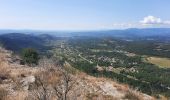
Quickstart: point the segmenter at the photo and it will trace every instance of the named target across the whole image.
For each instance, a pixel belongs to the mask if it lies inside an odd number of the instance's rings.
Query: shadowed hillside
[[[14,33],[8,33],[10,34],[6,34],[0,35],[0,43],[7,49],[14,51],[18,53],[19,52],[24,48],[34,48],[42,52],[48,49],[50,49],[50,46],[47,46],[46,44],[48,40],[50,40],[55,39],[52,36],[48,35],[43,35],[43,34],[39,36],[32,35],[30,34]]]

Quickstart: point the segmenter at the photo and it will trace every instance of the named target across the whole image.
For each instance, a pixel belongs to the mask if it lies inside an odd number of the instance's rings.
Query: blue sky
[[[136,28],[162,27],[170,27],[170,0],[0,0],[0,29],[26,29],[49,30],[92,30],[113,29]]]

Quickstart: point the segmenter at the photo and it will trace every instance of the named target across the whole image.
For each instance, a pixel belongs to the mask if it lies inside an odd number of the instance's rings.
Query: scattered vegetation
[[[118,100],[122,98],[123,98],[125,92],[121,92],[126,90],[123,89],[124,85],[122,85],[104,78],[103,79],[93,77],[86,74],[82,72],[77,73],[75,72],[75,68],[72,69],[71,65],[67,62],[63,65],[62,66],[59,62],[61,61],[56,61],[56,59],[48,58],[43,57],[45,58],[40,59],[38,64],[34,67],[30,67],[29,65],[21,65],[17,62],[15,62],[13,57],[7,54],[9,53],[7,52],[2,54],[6,56],[0,56],[0,60],[4,62],[5,63],[1,64],[4,68],[2,69],[9,69],[4,73],[7,73],[3,75],[8,75],[10,76],[6,79],[2,80],[2,83],[0,83],[0,100],[54,100],[80,100],[91,99],[91,98],[95,100],[96,98],[106,100]],[[108,88],[106,83],[104,82],[106,82],[112,87]],[[121,95],[115,95],[111,94],[114,92]],[[118,88],[119,86],[119,90],[114,88]],[[110,92],[110,88],[112,89]],[[93,94],[93,93],[97,95],[93,95]]]
[[[24,64],[26,64],[22,66],[27,66],[33,65],[38,66],[44,70],[39,71],[42,73],[36,73],[39,75],[35,75],[36,80],[35,84],[32,84],[32,88],[28,88],[32,91],[35,91],[33,95],[38,94],[36,98],[40,98],[49,99],[47,92],[52,94],[56,98],[60,98],[67,99],[67,95],[69,94],[69,87],[72,87],[72,76],[70,80],[70,74],[64,72],[66,71],[60,69],[60,73],[54,68],[57,66],[61,67],[66,63],[70,64],[71,66],[88,74],[88,75],[92,75],[98,77],[103,77],[110,78],[117,81],[122,83],[129,84],[130,86],[150,95],[156,96],[160,95],[164,95],[170,98],[170,80],[168,76],[170,76],[169,59],[159,59],[164,57],[168,58],[170,54],[169,41],[170,40],[164,41],[161,39],[154,38],[153,40],[148,40],[144,38],[132,38],[128,39],[124,38],[106,37],[79,37],[66,38],[48,39],[43,37],[48,43],[47,45],[52,47],[47,53],[48,57],[55,57],[55,63],[52,62],[54,61],[46,62],[47,59],[39,61],[39,57],[42,52],[38,52],[31,48],[24,49],[21,55]],[[148,63],[143,61],[143,55],[152,56],[156,56],[161,58],[155,58],[148,59]],[[125,98],[134,99],[138,99],[138,96],[134,95],[130,92],[128,92]],[[3,78],[7,76],[9,71],[3,68],[2,74],[0,74]],[[15,74],[15,80],[19,82],[18,77],[24,78],[28,76],[18,74]],[[97,93],[89,97],[96,97]],[[160,66],[166,67],[166,69],[158,67]],[[23,73],[26,71],[20,70],[18,70]],[[47,84],[49,84],[53,87],[48,87]],[[12,43],[10,38],[8,43]],[[40,42],[34,41],[37,43],[42,45]],[[15,48],[15,45],[12,45],[12,48]],[[6,40],[6,36],[2,38]],[[22,42],[18,42],[21,43],[25,47]],[[42,49],[41,47],[37,50]],[[35,38],[34,40],[39,39]],[[14,34],[18,36],[20,35]],[[51,92],[51,88],[53,89]]]
[[[74,67],[91,75],[98,77],[107,77],[118,81],[124,83],[128,84],[134,88],[138,88],[141,91],[146,93],[150,95],[156,95],[154,96],[161,94],[169,97],[170,91],[169,86],[170,88],[170,81],[168,77],[170,74],[170,69],[163,69],[158,66],[148,62],[144,62],[143,59],[143,55],[139,55],[142,54],[148,54],[153,55],[157,54],[162,56],[166,56],[164,54],[159,54],[159,52],[157,51],[152,52],[153,49],[159,45],[154,46],[153,41],[150,43],[152,41],[146,41],[148,40],[143,41],[142,39],[136,40],[138,42],[130,41],[128,42],[120,39],[116,39],[111,37],[109,38],[104,37],[100,38],[92,37],[76,37],[66,41],[62,42],[62,47],[58,46],[54,51],[54,54],[56,58],[61,58],[68,62]],[[144,48],[136,50],[135,48],[139,46],[144,47]],[[137,51],[139,52],[131,53],[133,49]],[[150,47],[149,45],[153,46],[153,48],[148,48]],[[162,51],[162,53],[165,53],[165,51]],[[105,44],[106,45],[101,45],[101,44]],[[57,44],[57,45],[61,45],[61,44]]]

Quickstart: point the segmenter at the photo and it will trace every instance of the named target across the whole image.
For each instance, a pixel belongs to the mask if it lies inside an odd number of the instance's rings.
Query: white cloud
[[[145,24],[162,24],[162,22],[161,18],[159,18],[152,16],[146,16],[148,17],[143,17],[145,18],[141,21],[140,22],[140,23]]]
[[[139,22],[145,25],[165,25],[170,24],[170,21],[165,21],[160,18],[153,16],[146,16],[148,17],[143,17],[145,18],[141,21]]]
[[[122,28],[120,29],[133,28],[153,28],[160,27],[169,28],[170,26],[170,20],[162,20],[161,18],[153,16],[147,16],[143,18],[144,19],[138,22],[133,21],[135,22],[126,22],[118,23],[114,23],[110,26],[113,28],[117,28],[115,29],[119,28],[118,29]]]

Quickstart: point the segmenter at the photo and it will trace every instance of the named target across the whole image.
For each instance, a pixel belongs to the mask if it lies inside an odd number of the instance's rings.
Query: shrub
[[[129,90],[129,92],[128,90],[124,98],[124,99],[131,100],[143,100],[140,95],[137,94]]]
[[[5,100],[7,96],[8,93],[5,89],[1,88],[0,89],[0,100]]]
[[[22,52],[21,56],[24,64],[26,63],[27,64],[31,64],[29,65],[34,64],[38,64],[39,56],[38,52],[34,49],[30,48],[25,48],[27,49],[23,49]]]

